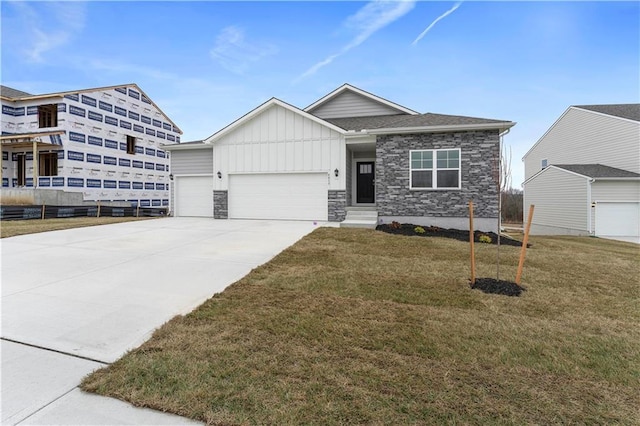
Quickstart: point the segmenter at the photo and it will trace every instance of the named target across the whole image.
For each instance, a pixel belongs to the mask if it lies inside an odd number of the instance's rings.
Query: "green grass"
[[[640,424],[640,354],[639,251],[637,245],[589,238],[532,238],[522,283],[529,289],[518,298],[485,294],[469,288],[469,244],[448,239],[395,236],[367,230],[320,228],[185,317],[177,317],[159,329],[149,341],[110,366],[84,379],[82,389],[214,424],[523,424],[568,424]],[[495,277],[495,246],[477,245],[478,277]],[[514,278],[520,249],[502,246],[501,279]]]
[[[4,220],[0,222],[0,238],[4,238],[22,235],[45,232],[83,227],[117,223],[152,219],[149,217],[88,217],[78,217],[74,218],[50,219],[40,220],[36,219],[28,220]]]

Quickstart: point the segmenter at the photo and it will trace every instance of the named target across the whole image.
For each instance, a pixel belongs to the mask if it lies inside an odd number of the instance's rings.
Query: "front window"
[[[460,189],[460,149],[449,149],[447,150],[416,150],[410,151],[410,189]]]

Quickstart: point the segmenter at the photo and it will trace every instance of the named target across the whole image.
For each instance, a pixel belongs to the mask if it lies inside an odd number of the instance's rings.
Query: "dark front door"
[[[356,167],[357,167],[356,180],[357,193],[356,198],[357,203],[375,203],[375,162],[357,162]]]

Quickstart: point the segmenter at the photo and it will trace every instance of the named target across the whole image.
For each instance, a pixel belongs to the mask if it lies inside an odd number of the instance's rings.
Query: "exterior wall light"
[[[217,172],[217,176],[220,180],[222,177],[222,175],[220,171]]]
[[[336,168],[334,171],[335,176],[338,177],[339,175],[339,170]]]
[[[169,178],[172,182],[174,179],[174,178],[173,174],[171,174],[170,173]]]

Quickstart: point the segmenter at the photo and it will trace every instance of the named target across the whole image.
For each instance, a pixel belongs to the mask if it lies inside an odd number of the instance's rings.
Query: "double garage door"
[[[326,221],[328,216],[328,204],[327,200],[328,178],[326,173],[281,173],[277,174],[229,174],[228,207],[228,217],[235,219],[269,219],[292,220],[313,220]],[[177,177],[175,184],[176,216],[196,216],[213,217],[213,179],[210,175],[193,177]]]
[[[280,174],[242,174],[229,176],[228,208],[229,218],[246,219],[318,220],[326,221],[328,214],[327,192],[328,188],[328,178],[326,173],[282,173]]]
[[[640,203],[636,202],[597,202],[595,212],[595,232],[596,236],[640,237]]]

